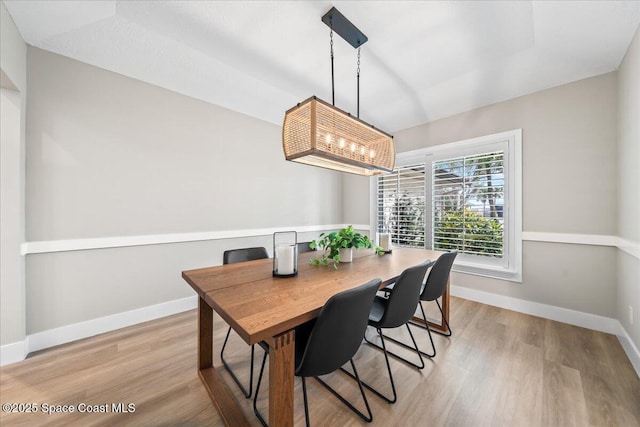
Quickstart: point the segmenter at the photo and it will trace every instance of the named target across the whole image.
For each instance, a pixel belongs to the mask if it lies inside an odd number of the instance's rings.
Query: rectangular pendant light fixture
[[[286,111],[283,126],[283,148],[286,160],[366,176],[379,175],[393,171],[395,158],[395,150],[392,136],[324,101],[313,96]],[[333,8],[322,17],[322,21],[331,28],[332,35],[334,31],[354,47],[358,49],[368,38],[337,10]],[[358,113],[359,109],[359,50],[358,51]],[[332,91],[333,89],[333,46],[332,48]]]
[[[393,170],[395,157],[392,137],[385,133],[314,96],[304,101],[286,112],[283,127],[283,148],[286,160],[367,176],[379,175]]]

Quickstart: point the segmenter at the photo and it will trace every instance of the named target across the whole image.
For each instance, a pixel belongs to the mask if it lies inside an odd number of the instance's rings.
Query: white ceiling
[[[313,94],[331,102],[329,29],[319,18],[334,5],[370,38],[362,48],[360,117],[382,129],[392,132],[443,117],[617,69],[640,22],[640,1],[455,1],[233,1],[4,1],[26,43],[280,125],[285,111]],[[356,50],[335,35],[336,85],[336,106],[355,114]]]

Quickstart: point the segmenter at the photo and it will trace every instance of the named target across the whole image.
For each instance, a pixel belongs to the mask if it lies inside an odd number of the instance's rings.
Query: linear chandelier
[[[360,46],[369,39],[334,7],[322,17],[322,21],[332,29],[330,35],[332,82],[332,104],[313,96],[286,111],[283,125],[283,148],[286,160],[360,175],[371,176],[393,171],[395,154],[392,136],[359,119]],[[358,50],[357,87],[357,116],[354,117],[335,106],[334,74],[333,69],[333,35],[334,31]]]

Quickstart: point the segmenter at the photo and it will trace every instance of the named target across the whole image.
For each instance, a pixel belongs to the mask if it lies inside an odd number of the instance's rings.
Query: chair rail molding
[[[295,230],[299,233],[339,229],[346,226],[342,224],[328,224],[322,225],[296,226],[292,227],[288,226],[268,228],[209,231],[201,232],[122,236],[93,238],[25,242],[21,246],[21,255],[100,249],[178,243],[237,238],[243,238],[270,235],[276,232]],[[353,225],[357,229],[368,229],[368,225]]]
[[[522,241],[533,241],[555,243],[580,244],[583,245],[611,246],[618,246],[618,236],[606,235],[580,234],[540,232],[523,231],[522,236]]]
[[[621,238],[618,238],[618,243],[616,246],[621,250],[638,259],[640,259],[640,243],[625,239]]]
[[[268,235],[281,231],[289,231],[293,229],[299,233],[339,229],[346,226],[346,224],[328,224],[291,227],[279,227],[255,229],[245,229],[149,235],[140,235],[60,240],[26,242],[21,245],[21,254],[23,255],[111,248],[180,243],[235,238],[243,238]],[[522,241],[530,241],[552,243],[573,244],[615,247],[640,260],[640,243],[611,235],[558,233],[522,231]],[[370,224],[353,224],[354,229],[359,230],[370,231]]]
[[[269,235],[279,231],[289,231],[293,228],[299,233],[340,229],[347,224],[327,224],[325,225],[310,225],[293,227],[254,228],[246,229],[207,231],[187,233],[152,234],[131,236],[101,237],[81,239],[47,240],[22,243],[20,250],[21,255],[101,249],[120,248],[134,246],[159,245],[177,243],[195,242],[209,240],[228,239]],[[616,247],[634,257],[640,260],[640,243],[615,236],[595,234],[551,233],[536,231],[522,231],[522,241],[537,242]],[[354,229],[367,231],[371,229],[370,224],[353,224]]]
[[[640,243],[625,239],[617,236],[609,235],[579,234],[539,232],[522,232],[522,241],[533,241],[550,243],[573,244],[616,247],[634,257],[640,260]]]

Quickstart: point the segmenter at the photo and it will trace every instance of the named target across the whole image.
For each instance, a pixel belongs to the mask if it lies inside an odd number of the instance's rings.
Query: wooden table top
[[[203,299],[250,345],[277,335],[316,317],[328,299],[339,292],[356,287],[375,278],[382,278],[383,284],[389,283],[407,268],[428,260],[436,260],[442,252],[409,248],[394,248],[393,253],[379,256],[369,251],[356,255],[352,263],[340,263],[337,270],[332,266],[316,266],[308,264],[309,259],[319,256],[317,252],[299,254],[298,276],[290,278],[272,277],[273,259],[265,259],[186,271],[182,272],[182,276]]]

